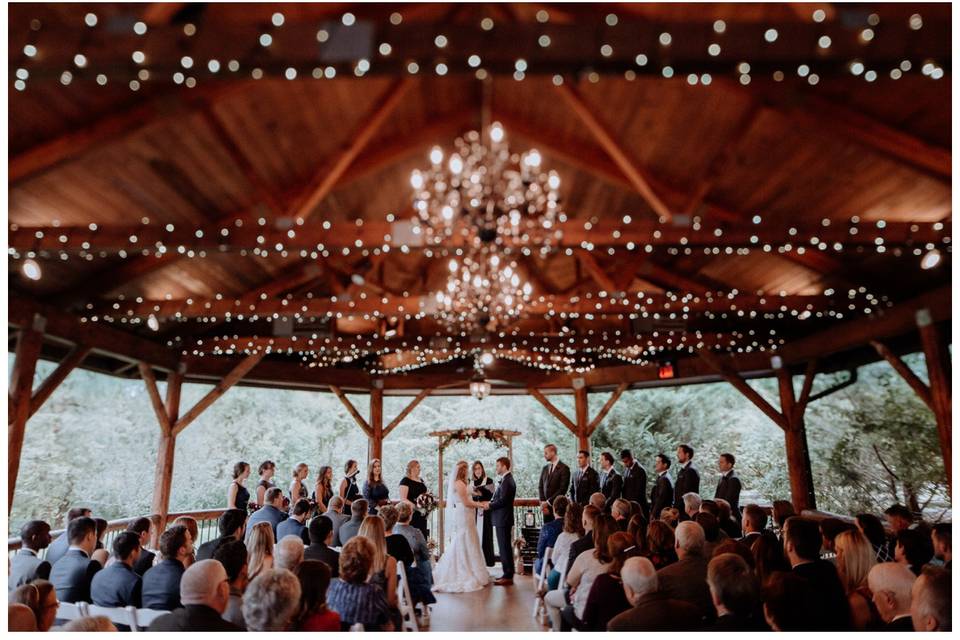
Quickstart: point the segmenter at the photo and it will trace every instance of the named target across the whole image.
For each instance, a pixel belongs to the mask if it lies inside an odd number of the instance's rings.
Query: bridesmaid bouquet
[[[428,492],[420,495],[417,499],[416,502],[417,511],[425,517],[435,510],[438,506],[438,502],[436,498],[433,494]]]

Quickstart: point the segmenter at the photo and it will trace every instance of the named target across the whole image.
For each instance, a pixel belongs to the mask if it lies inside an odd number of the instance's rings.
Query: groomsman
[[[687,444],[680,444],[677,449],[677,455],[680,468],[677,473],[676,482],[674,488],[673,506],[678,509],[681,521],[691,519],[686,514],[682,497],[688,493],[699,494],[699,486],[700,480],[698,472],[692,465],[694,450]]]
[[[600,464],[601,468],[600,481],[600,490],[604,497],[604,511],[610,513],[613,502],[621,497],[623,486],[623,480],[614,467],[614,457],[608,452],[603,452],[600,456]],[[646,499],[644,495],[644,503]]]
[[[633,457],[630,449],[625,449],[620,452],[620,457],[624,468],[622,498],[626,500],[639,503],[642,506],[644,513],[649,514],[649,510],[650,506],[647,499],[647,474],[644,468]],[[655,519],[656,516],[650,516],[650,519]]]
[[[661,453],[656,456],[654,469],[657,474],[657,478],[651,492],[651,505],[650,522],[660,518],[662,509],[670,507],[673,499],[673,487],[670,479],[667,474],[672,462],[666,455]]]
[[[571,500],[583,506],[589,504],[590,496],[600,490],[600,482],[598,473],[590,464],[590,455],[588,451],[584,450],[580,450],[577,457],[578,467],[570,487],[570,494]]]
[[[546,504],[552,504],[554,497],[565,494],[570,484],[570,468],[560,461],[556,445],[549,444],[544,447],[544,457],[547,463],[542,470],[538,487],[539,498],[542,506]],[[544,522],[553,521],[553,515],[544,514]]]
[[[724,499],[730,504],[733,517],[740,522],[741,516],[738,504],[741,487],[741,482],[734,472],[735,458],[733,454],[727,453],[723,453],[719,456],[718,467],[721,473],[721,477],[717,486],[714,497]]]

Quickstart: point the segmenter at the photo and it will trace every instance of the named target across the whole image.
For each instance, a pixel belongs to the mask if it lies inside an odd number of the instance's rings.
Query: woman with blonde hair
[[[410,502],[413,507],[413,514],[410,521],[411,525],[416,528],[423,534],[424,538],[428,538],[427,520],[425,515],[416,509],[416,504],[419,497],[428,492],[426,484],[422,481],[421,474],[421,464],[416,460],[410,460],[407,465],[405,476],[400,482],[399,490],[400,500],[405,500]]]
[[[327,510],[329,501],[333,496],[332,482],[333,476],[333,470],[331,466],[326,465],[320,467],[315,486],[313,498],[317,505],[317,513],[322,513]]]
[[[309,493],[306,486],[303,481],[307,478],[309,472],[308,465],[304,463],[300,463],[293,469],[292,479],[289,491],[291,509],[294,504],[301,498],[307,498]]]
[[[248,554],[247,567],[247,577],[250,582],[262,571],[272,569],[274,564],[273,552],[275,543],[274,533],[269,522],[260,522],[255,524],[247,535],[245,542]]]
[[[873,601],[873,596],[867,584],[867,577],[871,568],[876,564],[876,555],[873,547],[865,535],[857,529],[844,531],[837,535],[834,542],[838,575],[847,595],[850,606],[852,622],[855,630],[878,630],[880,625],[879,613]]]
[[[384,521],[380,516],[366,516],[363,521],[357,534],[371,541],[374,548],[374,558],[369,581],[380,586],[386,596],[391,608],[398,609],[397,588],[397,560],[389,555],[387,548]]]

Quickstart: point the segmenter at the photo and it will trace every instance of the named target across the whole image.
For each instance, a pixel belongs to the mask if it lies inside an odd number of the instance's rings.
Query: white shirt
[[[693,460],[689,460],[684,463],[681,463],[681,467],[685,469],[686,468],[689,466],[692,461]]]
[[[658,473],[658,478],[661,477],[662,477],[667,474],[668,470],[664,470],[664,471]]]
[[[24,554],[31,555],[35,557],[37,557],[37,553],[33,550],[25,547],[21,547],[18,551],[19,554]]]

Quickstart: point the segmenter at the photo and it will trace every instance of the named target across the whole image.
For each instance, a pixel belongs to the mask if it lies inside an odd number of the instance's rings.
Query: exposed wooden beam
[[[405,419],[420,403],[424,399],[434,390],[431,388],[425,388],[385,427],[383,431],[384,438]]]
[[[596,116],[594,108],[590,106],[576,88],[572,86],[572,80],[568,80],[557,86],[558,91],[577,116],[621,170],[634,188],[644,199],[655,213],[663,220],[668,221],[673,217],[672,211],[652,187],[645,171],[639,167],[617,141],[611,129]]]
[[[373,432],[368,422],[363,417],[350,401],[343,391],[336,385],[330,384],[328,389],[335,394],[364,433],[369,437],[373,437]]]
[[[809,400],[818,365],[818,360],[814,358],[809,361],[806,367],[800,395],[795,404],[795,412],[791,419],[796,420],[802,418]]]
[[[139,363],[138,368],[148,393],[152,406],[157,417],[162,434],[166,435],[170,435],[171,431],[171,426],[169,419],[168,412],[161,399],[156,380],[151,367],[145,363]]]
[[[935,323],[935,316],[931,309],[924,308],[917,311],[915,316],[921,339],[930,383],[929,387],[938,430],[938,434],[948,483],[948,494],[952,487],[952,417],[951,358],[948,342]]]
[[[931,394],[930,389],[913,371],[903,360],[889,349],[886,345],[879,341],[873,340],[870,343],[881,357],[883,357],[888,363],[914,391],[917,395],[932,411],[936,412]]]
[[[89,353],[91,349],[85,345],[75,345],[58,365],[56,369],[50,373],[40,386],[33,394],[30,405],[30,418],[36,413],[55,390],[66,378],[83,360]]]
[[[621,383],[613,392],[596,416],[590,422],[587,429],[588,435],[592,435],[600,425],[602,421],[620,398],[623,392],[629,387],[629,383]]]
[[[170,24],[175,16],[186,6],[185,3],[175,2],[154,2],[148,4],[141,15],[141,19],[150,27],[158,27]]]
[[[210,406],[221,397],[245,375],[258,364],[265,354],[259,353],[249,355],[232,369],[230,373],[178,420],[173,425],[171,430],[172,436],[177,436]]]
[[[370,416],[369,425],[371,433],[367,459],[368,466],[375,459],[382,461],[382,448],[384,436],[383,421],[383,388],[375,380],[375,385],[370,391],[369,397],[370,407]]]
[[[592,253],[584,249],[579,249],[576,253],[578,260],[583,268],[600,287],[602,291],[613,293],[619,290],[612,279],[600,266]]]
[[[574,384],[574,392],[576,423],[576,429],[574,433],[577,437],[577,445],[579,450],[590,452],[590,435],[588,422],[589,404],[587,389],[581,377],[578,384]]]
[[[792,502],[796,511],[800,513],[807,509],[816,509],[816,502],[811,465],[803,415],[804,411],[796,406],[792,376],[786,368],[778,368],[776,373],[782,413],[785,418],[785,448]]]
[[[176,436],[171,428],[161,431],[158,443],[153,496],[152,503],[152,511],[156,516],[152,538],[152,545],[157,548],[161,533],[165,530],[171,492],[176,444]],[[178,422],[183,375],[182,370],[178,367],[178,371],[168,373],[164,406],[165,410],[165,423],[169,426]]]
[[[577,425],[560,411],[547,397],[534,387],[531,387],[526,390],[533,397],[568,429],[575,434],[578,432]]]
[[[706,349],[698,350],[699,357],[749,400],[778,426],[785,431],[790,428],[789,422],[785,415],[776,409],[744,380],[716,355]]]
[[[8,426],[8,517],[12,509],[26,427],[30,413],[33,382],[37,362],[42,347],[46,321],[43,316],[33,315],[29,324],[21,330],[16,347],[14,363],[10,378],[10,395],[13,400],[14,417]]]

